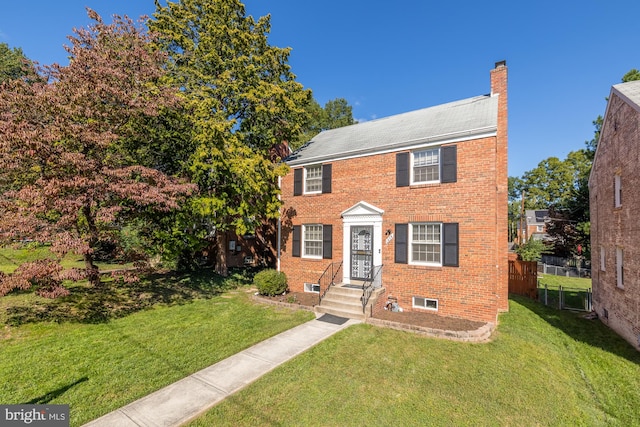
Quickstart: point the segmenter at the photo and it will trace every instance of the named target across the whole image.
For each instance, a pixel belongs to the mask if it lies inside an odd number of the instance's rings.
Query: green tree
[[[0,284],[0,295],[16,287],[27,288],[33,280],[41,281],[48,277],[46,284],[48,296],[64,293],[61,287],[62,279],[87,279],[96,286],[100,281],[94,259],[100,242],[119,238],[117,230],[142,211],[169,211],[178,207],[180,199],[191,191],[193,186],[180,183],[158,170],[138,165],[121,141],[128,140],[144,141],[138,123],[178,104],[177,89],[158,84],[164,72],[165,56],[152,48],[150,36],[130,19],[115,16],[112,24],[105,24],[98,14],[88,9],[88,14],[95,22],[87,29],[76,30],[68,50],[70,61],[67,67],[55,65],[43,68],[43,75],[51,77],[33,82],[17,79],[2,82],[0,95],[0,244],[27,238],[51,244],[51,250],[61,258],[68,252],[81,253],[86,264],[83,271],[64,271],[52,262],[26,264]]]
[[[551,252],[547,245],[543,241],[535,239],[529,239],[529,240],[517,247],[515,251],[518,255],[521,260],[526,261],[538,261],[541,259],[542,255]]]
[[[4,81],[16,79],[23,77],[27,77],[34,76],[35,74],[32,63],[28,59],[20,48],[15,48],[11,49],[6,43],[0,43],[0,84]]]
[[[308,117],[307,121],[303,126],[303,130],[298,139],[293,141],[290,145],[293,150],[298,148],[322,131],[350,125],[356,123],[352,114],[352,108],[344,98],[337,98],[327,102],[323,109],[314,98],[306,107]]]
[[[297,82],[287,63],[290,49],[270,46],[267,39],[270,28],[270,16],[255,19],[245,15],[245,6],[237,0],[181,0],[162,6],[156,0],[156,10],[148,27],[159,36],[158,47],[168,54],[169,81],[182,90],[191,131],[189,136],[195,148],[189,160],[188,175],[199,187],[199,196],[192,201],[201,218],[193,224],[206,224],[215,229],[218,257],[215,268],[219,274],[226,275],[226,230],[234,230],[240,234],[252,231],[265,219],[279,217],[279,207],[277,179],[287,172],[287,166],[270,161],[270,149],[280,142],[296,140],[306,120],[306,106],[311,102],[311,92]]]
[[[326,116],[326,123],[322,130],[333,129],[350,125],[355,123],[352,112],[352,108],[344,98],[338,98],[328,101],[325,105],[324,109]]]
[[[521,202],[523,182],[519,177],[514,177],[510,176],[508,179],[508,230],[509,242],[515,241],[517,237],[519,223],[521,218]]]

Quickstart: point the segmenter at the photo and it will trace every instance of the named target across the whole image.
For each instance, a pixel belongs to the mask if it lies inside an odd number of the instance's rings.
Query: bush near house
[[[283,272],[279,272],[273,269],[267,269],[255,274],[253,282],[261,295],[273,296],[283,294],[287,289],[287,280],[286,276]]]

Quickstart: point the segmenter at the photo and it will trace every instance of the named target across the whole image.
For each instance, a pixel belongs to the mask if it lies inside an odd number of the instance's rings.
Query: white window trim
[[[316,293],[319,294],[319,286],[320,287],[318,283],[309,283],[305,282],[304,285],[304,292],[312,293]],[[315,286],[318,290],[314,290],[314,288]]]
[[[618,208],[622,206],[622,201],[621,176],[619,175],[615,175],[614,180],[614,189],[615,207]]]
[[[426,184],[441,183],[441,164],[442,160],[440,147],[428,147],[430,148],[418,149],[411,151],[410,160],[410,185],[417,185]],[[414,153],[424,152],[425,151],[437,151],[438,155],[438,180],[420,181],[414,181]]]
[[[606,255],[605,248],[606,247],[602,246],[600,248],[600,270],[602,271],[606,271]]]
[[[301,243],[302,249],[301,247],[302,258],[313,259],[322,259],[323,245],[323,241],[322,236],[323,228],[322,224],[302,224],[302,234]],[[320,255],[310,255],[306,253],[306,229],[310,226],[320,226]]]
[[[320,164],[316,164],[312,165],[306,166],[303,169],[304,173],[303,180],[303,194],[318,194],[322,193],[322,165]],[[319,168],[320,170],[320,177],[314,179],[319,179],[320,183],[320,187],[319,190],[312,191],[308,191],[307,188],[307,177],[308,169],[310,168]]]
[[[624,252],[622,248],[618,247],[616,249],[616,284],[619,289],[624,289]]]
[[[417,222],[413,223],[409,223],[408,240],[409,264],[412,265],[431,266],[440,267],[442,266],[443,250],[443,227],[442,223],[438,222]],[[438,225],[440,229],[440,262],[436,263],[435,262],[415,261],[413,259],[413,227],[416,225]]]
[[[419,297],[415,296],[413,297],[412,298],[412,307],[424,310],[434,311],[438,311],[439,306],[439,302],[437,299],[424,297]],[[435,308],[429,307],[422,305],[416,305],[416,298],[419,298],[424,300],[426,305],[427,301],[430,301],[435,302],[436,306]]]

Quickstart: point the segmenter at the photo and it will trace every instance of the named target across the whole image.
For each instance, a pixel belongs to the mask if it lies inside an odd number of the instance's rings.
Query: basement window
[[[304,283],[304,291],[306,292],[319,293],[320,289],[320,285],[316,283]]]
[[[436,311],[438,310],[438,301],[437,299],[433,299],[422,297],[418,297],[414,296],[413,299],[413,306],[414,308],[418,308]]]

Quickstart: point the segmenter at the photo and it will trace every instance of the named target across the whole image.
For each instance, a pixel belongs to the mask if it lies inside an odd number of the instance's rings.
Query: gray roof
[[[321,132],[287,158],[286,163],[290,165],[298,165],[372,154],[380,152],[399,150],[432,143],[441,143],[475,138],[481,135],[495,134],[497,127],[498,98],[488,95],[484,95],[379,119]]]
[[[549,217],[549,210],[526,210],[526,214],[527,224],[535,225],[538,224],[544,224],[546,219]]]
[[[640,81],[632,81],[630,82],[617,84],[613,86],[613,89],[621,94],[624,99],[625,97],[628,103],[635,104],[637,110],[640,105]]]

